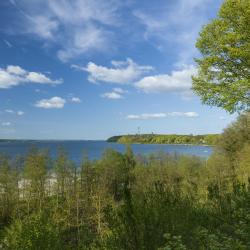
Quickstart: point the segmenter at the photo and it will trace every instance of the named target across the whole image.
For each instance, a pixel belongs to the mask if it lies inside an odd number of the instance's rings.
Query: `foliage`
[[[215,145],[219,138],[219,135],[215,134],[201,135],[174,135],[176,134],[168,135],[167,135],[145,134],[141,134],[143,135],[123,135],[110,137],[107,141],[110,142],[115,142],[127,144],[137,143],[148,144],[196,144],[211,145]]]
[[[165,235],[164,236],[167,242],[166,246],[164,247],[159,248],[158,250],[185,250],[187,249],[182,243],[181,237],[179,236],[173,236],[172,238],[170,234],[167,234]]]
[[[196,45],[202,54],[202,58],[196,60],[199,70],[198,75],[193,77],[193,89],[201,98],[204,103],[221,107],[230,112],[245,110],[249,110],[250,106],[250,20],[250,5],[249,0],[225,0],[218,14],[218,17],[212,21],[202,29]]]
[[[249,122],[249,112],[240,116],[237,121],[224,131],[213,155],[208,160],[192,156],[158,153],[145,156],[134,155],[129,145],[124,154],[108,149],[99,160],[91,161],[85,156],[80,166],[76,166],[68,158],[66,153],[60,148],[56,159],[50,159],[46,151],[32,149],[23,160],[13,160],[1,155],[0,163],[0,249],[32,249],[48,249],[133,250],[162,250],[173,249],[177,250],[196,249],[227,250],[231,249],[244,250],[250,249],[250,182],[249,157],[250,153]]]
[[[3,244],[4,249],[9,250],[17,249],[20,250],[25,250],[32,249],[41,250],[48,249],[52,250],[61,249],[60,239],[59,237],[58,230],[48,218],[45,214],[39,214],[35,215],[31,215],[28,219],[20,220],[15,220],[6,230],[5,234],[5,238]]]

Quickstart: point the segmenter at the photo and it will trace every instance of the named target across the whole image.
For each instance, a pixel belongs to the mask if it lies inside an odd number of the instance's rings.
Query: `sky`
[[[191,76],[196,74],[197,70],[194,59],[200,56],[194,44],[202,27],[217,15],[222,0],[89,0],[1,0],[0,5],[0,138],[11,139],[105,139],[113,135],[143,133],[174,134],[196,134],[219,133],[235,119],[236,115],[231,115],[219,108],[203,105],[198,97],[191,90]]]

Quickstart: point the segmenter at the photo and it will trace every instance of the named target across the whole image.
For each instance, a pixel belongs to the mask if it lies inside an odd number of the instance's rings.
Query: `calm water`
[[[83,153],[87,153],[90,159],[97,159],[101,157],[106,148],[111,148],[120,152],[124,152],[126,146],[122,144],[113,143],[109,143],[105,141],[13,141],[11,142],[0,142],[0,153],[4,153],[8,155],[13,157],[17,155],[25,155],[29,150],[33,146],[43,149],[49,149],[50,153],[52,157],[56,157],[57,152],[58,148],[62,146],[66,151],[71,159],[78,163],[82,160]],[[162,151],[160,152],[194,155],[204,157],[208,157],[213,151],[212,147],[204,146],[182,145],[175,145],[153,144],[131,144],[134,154],[147,154]]]

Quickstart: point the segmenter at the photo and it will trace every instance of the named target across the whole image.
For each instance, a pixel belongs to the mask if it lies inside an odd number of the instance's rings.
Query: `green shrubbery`
[[[250,249],[250,187],[249,183],[250,171],[250,125],[250,114],[243,115],[222,134],[220,142],[216,148],[214,154],[207,160],[192,156],[172,155],[161,153],[145,156],[134,156],[130,148],[123,154],[108,149],[101,159],[96,161],[89,161],[85,156],[81,166],[76,166],[68,159],[63,149],[59,150],[58,158],[53,161],[48,156],[48,152],[33,149],[25,158],[14,161],[2,156],[0,162],[0,249],[115,249],[134,250],[173,249],[177,250],[192,249],[219,249]]]

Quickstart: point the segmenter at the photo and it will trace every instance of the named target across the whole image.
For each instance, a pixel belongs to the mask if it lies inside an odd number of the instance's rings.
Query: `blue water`
[[[87,154],[90,159],[99,159],[102,155],[105,150],[106,149],[110,148],[120,152],[124,152],[126,148],[126,145],[114,143],[110,143],[105,141],[8,141],[0,142],[0,152],[8,155],[12,157],[19,155],[25,155],[33,145],[41,149],[49,149],[50,154],[53,158],[56,157],[57,153],[59,147],[63,147],[68,154],[70,159],[78,163],[80,162],[84,154],[88,153]],[[143,154],[143,155],[152,153],[161,152],[183,154],[193,155],[208,158],[213,151],[212,147],[205,146],[185,145],[176,145],[154,144],[132,144],[131,146],[135,154]]]

